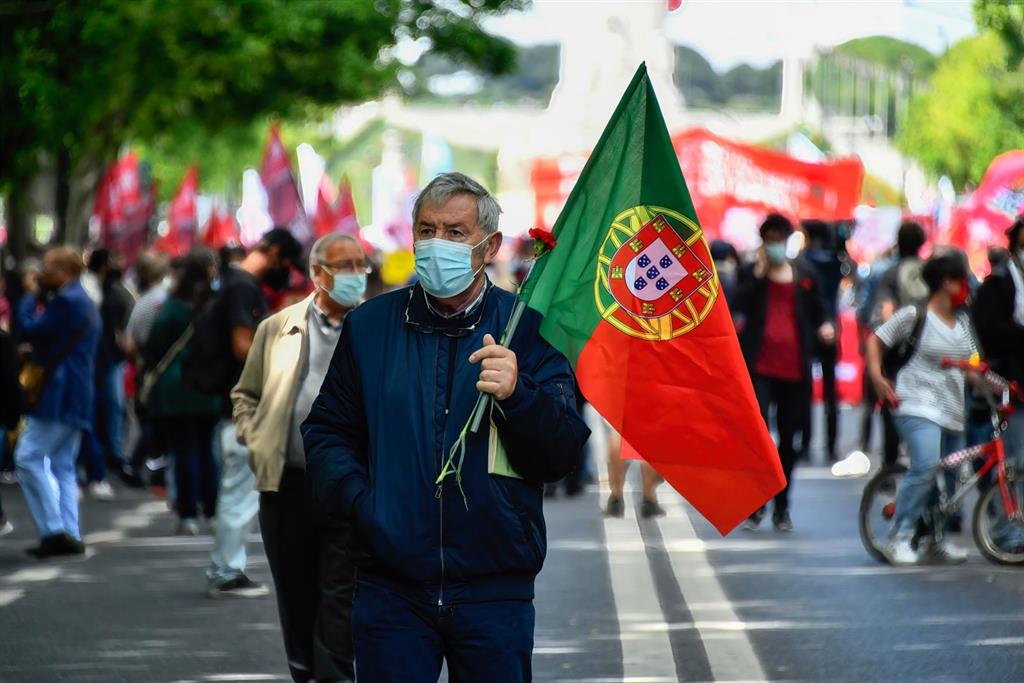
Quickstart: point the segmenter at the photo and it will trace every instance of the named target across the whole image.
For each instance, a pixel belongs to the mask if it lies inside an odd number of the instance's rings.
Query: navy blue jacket
[[[335,521],[351,520],[353,531],[349,549],[361,580],[388,586],[415,600],[433,604],[533,598],[534,578],[541,569],[546,551],[546,533],[542,509],[542,482],[558,480],[572,470],[589,433],[577,410],[573,375],[566,359],[539,336],[540,315],[527,308],[510,346],[517,356],[519,374],[515,392],[492,412],[497,431],[521,480],[488,474],[488,422],[469,439],[461,480],[469,510],[452,475],[439,487],[435,481],[476,400],[479,365],[470,364],[467,357],[482,346],[485,332],[499,338],[515,304],[515,296],[489,285],[480,307],[461,320],[445,320],[431,311],[419,285],[379,296],[349,313],[322,388],[302,429],[314,499],[320,513]]]
[[[51,373],[39,403],[31,415],[39,419],[56,421],[82,429],[90,428],[93,422],[96,354],[102,327],[97,308],[77,280],[62,288],[46,305],[42,314],[37,313],[37,300],[30,296],[23,297],[19,305],[20,339],[31,344],[35,361],[45,367],[62,353],[67,354]],[[74,341],[69,353],[66,347]]]

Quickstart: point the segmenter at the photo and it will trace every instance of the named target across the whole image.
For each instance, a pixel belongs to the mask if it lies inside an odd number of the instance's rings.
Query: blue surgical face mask
[[[472,265],[472,256],[474,251],[489,241],[493,233],[474,246],[437,238],[415,241],[415,271],[424,290],[433,296],[441,299],[457,296],[468,289],[479,272],[483,267],[474,271]]]
[[[778,265],[786,261],[786,242],[766,242],[765,247],[766,255],[769,262],[774,265]]]
[[[330,290],[320,287],[338,304],[347,308],[354,308],[361,303],[366,290],[367,278],[366,273],[333,273],[333,285]]]

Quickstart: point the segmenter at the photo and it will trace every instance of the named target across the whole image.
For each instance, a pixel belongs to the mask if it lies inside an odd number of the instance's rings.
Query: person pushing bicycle
[[[963,447],[965,414],[965,376],[973,383],[980,379],[979,373],[948,367],[944,360],[966,360],[979,353],[965,308],[969,296],[968,275],[965,261],[960,254],[949,253],[929,258],[922,270],[922,277],[929,290],[927,305],[902,307],[868,339],[867,371],[878,396],[894,408],[896,427],[909,452],[910,466],[897,491],[895,513],[885,554],[893,565],[915,565],[926,556],[939,561],[961,562],[967,559],[967,552],[940,535],[920,552],[913,545],[915,530],[932,494],[942,457]],[[883,356],[888,349],[903,352],[897,371],[891,364],[888,374],[883,370]]]

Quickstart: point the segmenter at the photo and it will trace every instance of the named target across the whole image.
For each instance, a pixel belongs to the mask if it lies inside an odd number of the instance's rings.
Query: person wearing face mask
[[[247,559],[245,539],[258,511],[258,493],[254,488],[254,477],[248,463],[248,450],[238,443],[235,426],[230,417],[230,391],[237,381],[252,344],[257,326],[269,314],[269,305],[263,290],[264,284],[274,290],[287,287],[291,269],[301,263],[302,247],[286,228],[274,228],[263,236],[258,244],[239,262],[232,264],[220,276],[220,288],[195,316],[192,335],[182,357],[182,375],[186,384],[200,392],[220,396],[227,414],[223,414],[214,434],[214,449],[220,468],[220,483],[217,495],[216,530],[210,565],[206,571],[209,597],[256,597],[268,594],[267,588],[251,580],[244,572]]]
[[[994,372],[1024,387],[1024,213],[1007,229],[1008,244],[1008,258],[1000,266],[994,266],[991,273],[978,288],[972,311],[980,343]],[[1007,456],[1020,471],[1024,470],[1024,406],[1018,403],[1015,410],[1008,417],[1006,430],[1003,435]],[[1024,536],[1018,526],[1016,530],[1011,528],[1000,534],[1004,543],[1018,547],[1024,546]]]
[[[927,548],[915,549],[912,544],[914,533],[935,484],[940,458],[963,447],[965,419],[965,374],[960,369],[943,367],[942,359],[965,360],[978,352],[966,307],[969,296],[968,274],[964,259],[958,254],[948,253],[930,258],[922,267],[922,276],[929,290],[927,306],[921,309],[926,317],[919,329],[916,346],[910,357],[894,377],[886,377],[882,367],[883,350],[902,344],[917,328],[918,306],[906,306],[895,312],[868,340],[867,370],[879,397],[894,407],[896,428],[909,453],[910,467],[897,492],[896,505],[887,556],[893,565],[915,564],[925,557],[950,562],[963,562],[967,552],[945,539]],[[968,379],[977,382],[976,373],[969,373]]]
[[[789,496],[797,453],[793,441],[811,401],[811,360],[817,344],[834,342],[836,329],[827,314],[817,274],[801,260],[789,260],[785,243],[793,231],[792,222],[780,214],[769,214],[760,228],[762,243],[756,255],[756,261],[741,272],[731,309],[745,320],[739,339],[762,414],[766,422],[773,405],[778,436],[778,452],[788,484],[774,499],[773,522],[776,531],[789,532],[793,528],[789,510]],[[749,530],[757,529],[765,514],[763,508],[751,514],[744,526]]]
[[[460,173],[445,173],[432,180],[419,195],[412,210],[417,285],[380,295],[349,314],[319,395],[302,428],[315,508],[323,519],[351,522],[350,555],[358,570],[351,624],[358,681],[436,681],[446,660],[451,681],[530,681],[534,623],[534,583],[545,556],[545,527],[542,510],[543,483],[559,480],[577,466],[588,432],[576,405],[573,376],[567,360],[539,335],[540,316],[528,307],[507,347],[496,344],[513,311],[517,297],[492,285],[484,272],[501,247],[498,203],[480,184]],[[466,435],[464,452],[452,451],[481,392],[493,399],[479,430]]]
[[[731,300],[737,283],[739,272],[739,256],[734,246],[725,240],[713,240],[709,247],[721,287],[722,292],[725,296],[727,301]]]
[[[294,681],[350,681],[354,679],[350,621],[354,575],[344,547],[348,525],[319,524],[314,514],[305,470],[306,458],[299,429],[320,389],[347,315],[362,302],[369,270],[366,257],[357,239],[335,232],[317,240],[310,253],[310,275],[317,289],[310,296],[264,320],[257,329],[240,378],[231,394],[237,439],[248,448],[258,490],[260,528],[275,587],[288,664]]]

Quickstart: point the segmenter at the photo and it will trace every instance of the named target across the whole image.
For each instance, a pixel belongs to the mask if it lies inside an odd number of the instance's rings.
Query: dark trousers
[[[773,405],[775,409],[775,418],[778,437],[778,452],[787,484],[785,488],[776,495],[774,503],[774,515],[779,516],[788,512],[789,502],[789,493],[792,482],[791,475],[796,459],[796,451],[793,444],[795,434],[801,426],[805,409],[810,399],[808,388],[804,382],[795,382],[754,374],[752,378],[755,392],[765,424],[769,425],[769,412]]]
[[[838,436],[838,398],[836,376],[836,368],[839,356],[839,344],[820,344],[818,355],[822,373],[823,396],[826,420],[826,452],[829,460],[833,461],[837,459],[836,448]]]
[[[88,483],[100,482],[106,480],[106,468],[102,446],[93,428],[83,431],[78,458],[78,464],[82,466],[86,474],[86,479]]]
[[[881,405],[880,410],[880,415],[883,427],[883,461],[885,466],[892,466],[898,461],[900,438],[896,430],[895,423],[891,410],[888,405]],[[864,372],[864,400],[865,410],[862,425],[861,451],[870,452],[874,407],[878,400],[873,384]]]
[[[353,627],[358,680],[375,683],[436,683],[446,660],[450,683],[472,683],[496,681],[511,683],[530,681],[532,677],[531,661],[535,618],[533,602],[524,600],[445,605],[416,602],[385,588],[361,581],[356,590],[353,613]]]
[[[196,518],[200,505],[205,518],[215,517],[219,481],[216,462],[213,453],[213,434],[218,418],[214,416],[182,416],[163,419],[161,430],[174,457],[176,492],[176,511],[181,519]]]
[[[303,470],[285,467],[278,492],[261,492],[259,516],[262,536],[275,587],[279,614],[290,671],[294,681],[354,681],[351,620],[354,572],[346,554],[347,530],[339,528],[320,528],[315,523],[311,492]],[[390,657],[401,658],[408,655],[396,650]]]

